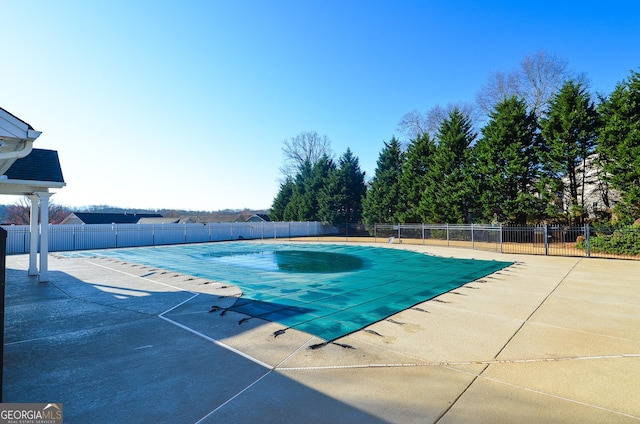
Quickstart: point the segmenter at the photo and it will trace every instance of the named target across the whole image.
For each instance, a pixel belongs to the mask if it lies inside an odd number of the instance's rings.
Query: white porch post
[[[29,262],[28,275],[38,275],[37,264],[38,241],[39,227],[38,229],[39,207],[39,199],[37,195],[33,194],[28,195],[31,204],[30,213],[30,237]]]
[[[38,282],[48,282],[48,238],[49,224],[48,203],[49,197],[53,194],[46,192],[36,193],[40,199],[40,258],[39,277]]]

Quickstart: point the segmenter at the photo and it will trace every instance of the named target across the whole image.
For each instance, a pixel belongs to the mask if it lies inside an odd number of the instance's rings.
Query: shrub
[[[623,255],[640,255],[640,230],[636,226],[617,229],[610,234],[606,234],[603,232],[598,232],[597,235],[590,238],[590,246],[591,252],[598,253],[605,253]],[[576,248],[586,250],[586,240],[577,240]]]

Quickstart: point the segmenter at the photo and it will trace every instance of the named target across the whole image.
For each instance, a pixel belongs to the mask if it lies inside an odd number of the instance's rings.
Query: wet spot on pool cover
[[[233,242],[111,250],[86,253],[92,256],[107,256],[236,285],[242,289],[242,297],[229,310],[271,321],[312,334],[327,341],[332,341],[444,293],[509,266],[512,262],[459,259],[436,257],[409,251],[376,247],[315,244],[301,245]]]

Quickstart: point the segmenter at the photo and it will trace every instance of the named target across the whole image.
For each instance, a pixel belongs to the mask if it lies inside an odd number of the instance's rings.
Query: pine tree
[[[398,140],[394,136],[388,144],[386,141],[377,161],[377,167],[370,187],[366,194],[363,204],[363,216],[366,224],[385,223],[390,223],[396,220],[403,207],[400,203],[400,179],[404,157]]]
[[[548,149],[544,157],[544,164],[549,176],[557,182],[561,182],[565,193],[564,205],[568,218],[575,223],[581,225],[586,214],[585,201],[585,187],[590,170],[588,158],[595,151],[596,132],[598,125],[598,114],[589,94],[581,83],[568,80],[550,102],[546,117],[540,120],[541,134]]]
[[[407,149],[400,179],[401,199],[400,203],[404,206],[399,214],[399,221],[417,223],[422,222],[422,218],[419,213],[419,205],[425,191],[427,184],[427,172],[429,168],[436,145],[426,132],[418,135],[415,139],[411,141]]]
[[[614,91],[607,100],[600,105],[599,110],[601,116],[602,124],[599,134],[599,140],[598,151],[601,164],[612,187],[621,192],[621,198],[614,208],[618,221],[625,223],[629,223],[640,217],[640,73],[632,71],[630,76],[625,80],[617,85]]]
[[[362,218],[362,204],[363,198],[366,192],[366,186],[364,180],[365,174],[360,168],[358,158],[354,156],[350,149],[348,149],[340,158],[338,162],[338,166],[330,173],[326,187],[320,194],[320,217],[324,222],[328,222],[334,225],[356,223],[361,222]]]
[[[294,182],[291,177],[287,177],[286,179],[280,186],[278,193],[274,199],[270,212],[269,216],[271,221],[280,221],[284,220],[284,212],[286,207],[291,200],[293,194],[294,186]]]
[[[306,217],[311,216],[313,207],[311,198],[313,194],[308,192],[311,182],[313,171],[312,164],[308,161],[306,161],[300,168],[295,178],[292,194],[289,202],[284,209],[283,220],[288,221],[304,221]]]
[[[433,160],[427,174],[427,183],[424,194],[419,205],[419,213],[424,222],[445,223],[459,223],[466,222],[474,209],[474,197],[470,158],[470,147],[476,137],[470,119],[457,109],[454,109],[442,123],[437,134],[438,143],[433,155]]]
[[[537,188],[539,160],[537,145],[537,121],[535,115],[527,111],[527,105],[524,100],[513,96],[498,103],[487,124],[482,130],[483,138],[479,140],[474,149],[478,204],[482,220],[489,223],[495,219],[501,222],[507,222],[524,225],[530,220],[539,220],[543,217],[546,206],[545,199],[541,197]]]

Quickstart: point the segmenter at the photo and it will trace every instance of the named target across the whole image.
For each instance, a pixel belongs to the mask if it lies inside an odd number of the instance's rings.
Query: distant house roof
[[[270,222],[270,219],[268,214],[254,214],[245,221],[248,222]]]
[[[139,224],[171,224],[180,223],[180,218],[178,217],[142,217],[136,222]]]
[[[17,159],[5,173],[8,178],[14,180],[37,181],[46,181],[51,182],[64,183],[64,180],[57,151],[53,150],[37,149],[33,149],[30,154],[23,158]]]
[[[130,214],[124,213],[102,213],[80,212],[74,212],[65,218],[60,224],[110,224],[114,223],[118,224],[137,223],[142,218],[162,218],[162,215],[158,214],[143,214],[145,213],[138,214],[134,213]]]

